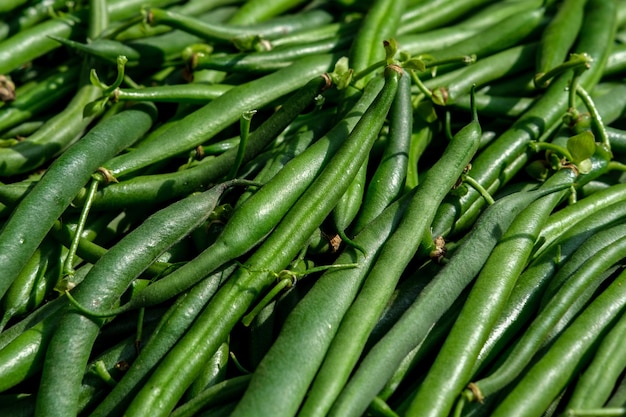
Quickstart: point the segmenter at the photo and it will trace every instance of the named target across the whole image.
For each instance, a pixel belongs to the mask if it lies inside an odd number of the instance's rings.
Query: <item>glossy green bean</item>
[[[191,195],[158,211],[149,217],[104,254],[81,283],[72,290],[72,297],[76,302],[89,308],[105,306],[109,308],[117,303],[131,281],[135,279],[162,253],[189,233],[206,219],[214,209],[224,191],[238,182],[226,182],[212,188],[204,193]],[[91,347],[103,322],[86,317],[78,310],[70,307],[63,312],[47,351],[42,374],[42,383],[39,387],[36,414],[49,416],[75,414],[78,402],[79,389],[83,371],[88,359]],[[72,350],[73,361],[60,368],[59,359]],[[68,394],[60,400],[56,394],[62,385],[68,388]]]
[[[596,210],[597,215],[592,216],[581,221],[560,235],[558,241],[542,254],[534,259],[520,277],[510,296],[509,300],[502,314],[482,348],[478,358],[479,362],[490,362],[495,353],[500,352],[510,341],[515,334],[524,328],[538,310],[544,290],[559,267],[571,257],[572,253],[592,237],[606,228],[619,223],[626,213],[626,206],[621,202],[611,203],[607,201],[606,206]]]
[[[286,165],[283,169],[235,211],[216,242],[209,247],[193,260],[182,266],[166,279],[155,282],[136,297],[134,302],[113,312],[104,312],[108,315],[131,308],[159,303],[187,288],[207,273],[231,259],[238,258],[260,243],[272,230],[331,160],[333,152],[338,152],[346,141],[346,132],[352,132],[365,111],[380,91],[382,79],[373,82],[350,113],[322,138],[306,151]],[[267,201],[271,201],[271,210],[268,205]]]
[[[57,103],[66,97],[77,88],[77,77],[79,73],[79,66],[74,65],[67,67],[63,67],[49,77],[41,81],[34,87],[23,93],[18,89],[16,93],[17,97],[13,102],[0,108],[0,131],[4,131],[20,123],[28,120],[32,117],[48,109],[50,105]]]
[[[110,161],[106,166],[114,177],[121,177],[178,154],[193,149],[239,119],[243,112],[257,109],[265,104],[297,90],[307,84],[310,80],[331,69],[334,64],[333,57],[329,55],[316,55],[301,59],[288,67],[247,83],[235,87],[187,116],[153,140],[143,142],[133,150]]]
[[[247,52],[231,54],[226,53],[222,54],[213,54],[197,55],[191,59],[190,65],[194,70],[209,69],[230,72],[257,73],[264,73],[274,71],[289,66],[296,60],[311,55],[333,53],[338,60],[342,55],[345,55],[351,39],[347,37],[335,37],[324,40],[262,52]]]
[[[270,285],[275,276],[270,271],[279,271],[286,267],[329,213],[339,197],[343,194],[371,148],[395,94],[400,71],[392,67],[385,71],[385,85],[372,104],[362,116],[342,148],[337,151],[331,161],[310,186],[307,191],[291,208],[277,227],[232,278],[222,288],[197,323],[170,353],[152,376],[147,386],[160,387],[155,390],[147,388],[139,393],[127,411],[148,415],[158,412],[163,415],[171,410],[196,374],[196,361],[203,361],[210,357],[259,294]],[[177,352],[192,349],[196,352],[193,360],[184,360]],[[260,410],[241,408],[237,413],[251,413],[256,416]],[[171,381],[167,386],[160,383],[161,379]],[[176,374],[175,382],[170,379]]]
[[[544,73],[560,64],[566,60],[567,56],[577,37],[582,25],[586,0],[567,0],[559,4],[557,11],[548,23],[541,35],[536,61],[536,68],[535,72],[539,74]]]
[[[519,212],[535,200],[556,190],[539,189],[535,191],[519,192],[502,198],[487,208],[455,253],[444,267],[425,288],[417,299],[392,328],[364,357],[336,403],[336,407],[341,406],[341,411],[354,410],[363,410],[391,376],[397,366],[409,352],[423,341],[433,324],[439,320],[459,295],[480,271],[487,258],[507,228]]]
[[[476,113],[474,118],[456,134],[443,154],[426,174],[422,182],[418,186],[399,225],[384,245],[358,296],[346,314],[329,350],[302,411],[306,415],[317,415],[324,414],[330,409],[331,415],[346,415],[347,410],[333,403],[346,382],[362,351],[368,336],[392,293],[402,273],[415,254],[422,240],[439,203],[455,184],[465,168],[470,162],[478,147],[481,130]]]
[[[243,406],[247,404],[273,404],[274,409],[296,411],[302,402],[346,311],[348,310],[377,255],[385,241],[398,224],[413,192],[409,191],[405,196],[389,206],[382,214],[365,227],[354,239],[355,244],[364,249],[365,253],[353,246],[347,246],[336,260],[335,264],[357,263],[357,267],[344,270],[328,271],[320,277],[287,318],[278,336],[252,376],[249,391],[242,399]],[[300,351],[306,360],[287,353],[292,351]],[[272,381],[283,381],[279,384],[269,383]]]
[[[569,83],[569,75],[552,81],[551,85],[530,109],[526,112],[504,133],[478,156],[473,163],[473,177],[492,193],[499,188],[524,166],[528,159],[527,148],[529,142],[538,139],[551,126],[559,122],[561,117],[566,110],[568,98],[564,91]],[[598,2],[590,0],[582,31],[575,50],[579,52],[586,52],[592,56],[595,65],[581,76],[580,83],[588,89],[597,83],[607,58],[610,44],[614,34],[615,10],[615,2]],[[449,199],[442,204],[433,224],[434,233],[445,235],[467,229],[480,211],[483,203],[476,191],[472,190],[460,198]]]
[[[400,80],[396,98],[390,112],[390,134],[379,164],[364,191],[364,201],[350,230],[355,236],[368,223],[376,217],[392,202],[399,197],[404,188],[408,166],[408,157],[412,131],[413,111],[411,99],[411,84],[408,74]]]
[[[84,138],[61,155],[16,208],[0,234],[0,264],[5,265],[0,291],[3,294],[51,228],[56,220],[70,204],[78,192],[85,184],[100,165],[141,137],[151,126],[156,115],[154,107],[146,105],[140,105],[125,111],[93,128]],[[37,218],[36,228],[32,223],[32,218]]]
[[[248,25],[267,20],[275,16],[277,16],[302,4],[302,0],[281,0],[269,2],[265,0],[252,0],[246,2],[229,21],[229,24]]]
[[[622,315],[621,317],[604,337],[592,359],[588,366],[584,371],[575,385],[571,396],[566,406],[569,409],[581,409],[598,408],[604,406],[610,395],[616,385],[620,375],[626,367],[626,359],[620,346],[626,331],[626,316]]]
[[[588,285],[592,278],[609,267],[622,257],[624,245],[619,238],[618,229],[610,228],[595,236],[603,236],[603,240],[597,238],[596,242],[607,243],[603,250],[598,251],[591,255],[591,259],[571,275],[570,279],[551,299],[540,311],[528,327],[505,360],[489,375],[473,383],[472,391],[480,398],[491,395],[512,382],[522,371],[539,349],[546,338],[550,330],[566,312],[568,308],[580,295]],[[563,266],[567,265],[579,255],[577,250]],[[558,275],[565,270],[561,269],[557,274]],[[597,243],[595,249],[599,249]]]
[[[206,40],[216,42],[231,42],[237,38],[258,37],[269,39],[288,33],[328,23],[332,20],[332,15],[322,10],[314,10],[287,17],[276,18],[274,22],[268,22],[252,26],[237,26],[233,24],[217,24],[201,21],[193,17],[165,9],[152,8],[147,11],[148,23],[152,25],[159,24],[165,24],[198,36]]]
[[[525,374],[497,407],[491,415],[495,417],[508,416],[512,413],[519,416],[540,416],[564,387],[586,362],[583,358],[590,347],[601,335],[606,327],[610,325],[618,315],[623,313],[626,298],[624,281],[626,273],[623,273],[612,282],[610,286],[597,297],[565,331],[550,348]]]

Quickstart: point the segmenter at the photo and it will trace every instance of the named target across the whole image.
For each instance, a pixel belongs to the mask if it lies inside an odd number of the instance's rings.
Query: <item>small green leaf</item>
[[[593,165],[592,160],[588,158],[586,159],[581,161],[576,164],[576,165],[578,169],[581,174],[586,174],[592,171]]]
[[[423,72],[426,68],[426,64],[421,59],[417,58],[412,58],[404,63],[403,65],[405,69],[410,70],[414,70],[419,72]]]
[[[416,110],[416,114],[422,118],[425,122],[431,123],[436,121],[438,117],[433,104],[431,101],[420,101],[417,105]]]
[[[595,152],[596,147],[594,135],[591,131],[585,131],[569,138],[567,144],[567,148],[572,158],[573,163],[577,164],[591,157]]]
[[[349,66],[349,62],[347,57],[341,57],[336,63],[333,71],[330,75],[333,82],[338,90],[345,89],[350,83],[352,79],[353,71]]]

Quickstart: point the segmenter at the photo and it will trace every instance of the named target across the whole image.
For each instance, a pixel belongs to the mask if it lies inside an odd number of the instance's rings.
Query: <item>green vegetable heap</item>
[[[616,0],[178,0],[2,0],[0,12],[0,416],[71,417],[314,416],[505,417],[626,416],[626,48],[626,1]]]

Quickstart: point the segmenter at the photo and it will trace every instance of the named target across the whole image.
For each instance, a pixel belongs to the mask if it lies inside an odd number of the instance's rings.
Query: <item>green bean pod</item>
[[[418,249],[439,203],[452,188],[477,151],[480,138],[481,128],[475,113],[473,120],[457,132],[443,154],[425,175],[423,181],[419,184],[399,225],[384,245],[358,296],[346,314],[326,356],[325,360],[313,384],[308,398],[303,407],[302,415],[321,415],[330,410],[331,415],[347,415],[344,408],[332,406],[335,399],[340,393],[363,349],[367,339],[404,270]]]
[[[262,52],[242,53],[207,54],[195,56],[191,58],[190,66],[195,70],[208,69],[230,72],[257,73],[265,73],[278,70],[288,66],[298,59],[311,55],[333,53],[338,59],[345,54],[348,45],[351,40],[349,37],[336,37],[328,39],[305,44]]]
[[[618,184],[605,190],[593,194],[583,199],[578,200],[575,204],[571,204],[561,209],[550,216],[540,234],[538,240],[533,256],[537,258],[547,249],[554,246],[555,241],[565,234],[569,229],[574,227],[579,222],[585,219],[596,217],[596,213],[605,207],[622,202],[626,199],[626,185],[622,184]]]
[[[494,0],[463,0],[452,2],[445,0],[436,0],[428,2],[420,2],[414,5],[403,13],[398,30],[398,34],[418,32],[426,32],[430,30],[444,26],[460,18],[470,10],[492,3]]]
[[[0,321],[0,328],[4,328],[7,322],[14,316],[22,315],[35,308],[35,301],[32,296],[37,289],[38,282],[45,281],[45,275],[55,271],[56,273],[53,286],[60,275],[59,266],[61,262],[61,248],[56,241],[49,239],[44,239],[42,243],[33,254],[20,273],[8,289],[1,301],[2,309],[2,318]]]
[[[467,67],[463,67],[424,82],[425,86],[433,91],[435,101],[440,105],[454,104],[458,98],[467,97],[472,87],[479,88],[503,77],[512,76],[528,69],[530,59],[536,54],[536,43],[516,45],[487,57]]]
[[[251,375],[242,375],[225,380],[203,391],[187,402],[174,409],[170,416],[173,417],[192,417],[202,410],[211,406],[222,404],[230,400],[237,400],[248,385]]]
[[[292,32],[329,23],[333,19],[330,14],[322,10],[314,10],[287,17],[276,18],[274,22],[267,22],[252,26],[238,26],[231,24],[216,24],[202,21],[194,17],[182,14],[166,9],[151,8],[147,10],[148,21],[151,25],[162,24],[168,25],[195,35],[206,40],[213,41],[232,42],[235,38],[252,37],[259,37],[270,39]]]
[[[219,291],[197,323],[171,351],[151,377],[145,388],[136,397],[127,412],[138,415],[163,415],[169,413],[197,374],[196,363],[203,362],[214,353],[218,346],[241,318],[257,296],[273,283],[274,275],[270,272],[284,269],[328,215],[355,175],[373,145],[396,91],[398,79],[401,75],[400,68],[388,67],[385,72],[385,84],[373,103],[365,112],[344,144],[334,155],[330,162],[309,187],[306,192],[291,208],[276,228],[240,269]],[[234,415],[265,413],[257,409],[240,408]],[[178,353],[193,349],[196,353],[193,358],[184,358]],[[171,381],[164,385],[159,381]]]
[[[182,102],[194,104],[204,104],[219,97],[234,87],[230,85],[220,84],[181,84],[179,85],[166,85],[149,87],[133,88],[124,88],[116,89],[113,94],[114,101],[146,101],[172,103]]]
[[[521,43],[526,43],[533,33],[537,32],[542,23],[545,11],[542,7],[522,12],[515,15],[511,16],[492,26],[485,28],[475,35],[444,49],[431,53],[435,62],[440,61],[446,61],[460,56],[475,55],[478,60],[482,59],[497,52],[510,48]]]
[[[581,369],[587,361],[583,358],[592,345],[614,321],[618,315],[623,314],[626,301],[626,273],[622,272],[578,317],[550,347],[544,355],[535,362],[491,414],[494,417],[500,417],[514,415],[522,417],[539,416],[544,412],[565,386]]]
[[[356,296],[360,287],[383,244],[399,222],[413,192],[409,191],[405,195],[386,209],[354,238],[355,246],[347,246],[338,257],[334,264],[357,263],[357,267],[344,270],[330,270],[321,276],[288,316],[278,336],[253,374],[250,387],[241,400],[243,408],[247,403],[252,410],[264,404],[272,404],[275,410],[286,415],[295,413],[303,400],[345,313]],[[288,355],[292,351],[302,352],[302,356]],[[365,253],[361,252],[356,246],[364,249]],[[280,380],[280,384],[271,383]]]
[[[278,0],[270,2],[263,0],[251,0],[253,1],[248,1],[233,15],[229,21],[230,24],[241,25],[249,25],[264,21],[297,7],[298,5],[302,4],[303,0]]]
[[[410,406],[407,415],[415,416],[428,415],[433,416],[449,413],[458,395],[469,379],[473,364],[482,344],[504,304],[512,286],[524,267],[532,249],[535,238],[544,220],[565,195],[565,190],[546,196],[531,204],[516,216],[493,249],[477,277],[459,315]],[[558,173],[552,181],[548,181],[542,188],[556,190],[571,186],[576,175],[568,169]],[[454,369],[450,369],[449,363],[455,363]]]
[[[542,33],[536,60],[536,74],[544,73],[555,67],[565,61],[568,53],[573,45],[581,29],[584,15],[585,5],[588,0],[566,0],[559,4],[557,12],[548,23]]]
[[[567,107],[568,98],[564,91],[569,84],[569,73],[553,81],[551,85],[530,109],[526,112],[505,132],[474,160],[472,176],[490,192],[492,193],[505,183],[526,164],[528,157],[527,148],[530,141],[539,139],[548,128],[559,122]],[[615,1],[589,0],[586,16],[575,51],[588,53],[594,61],[594,65],[580,76],[580,84],[588,89],[596,84],[601,75],[615,31]],[[433,230],[435,234],[457,233],[469,227],[484,204],[477,191],[472,190],[460,198],[449,199],[442,204],[433,224]]]
[[[543,253],[534,259],[520,277],[510,296],[502,315],[494,326],[490,336],[485,342],[478,357],[478,362],[489,362],[494,353],[500,351],[520,329],[523,329],[539,308],[542,295],[545,288],[559,266],[564,263],[571,257],[572,253],[595,234],[599,233],[604,229],[622,221],[626,213],[626,205],[619,202],[611,204],[608,200],[605,207],[601,210],[597,209],[594,215],[581,221],[563,233],[555,244]]]
[[[155,107],[142,104],[123,112],[91,129],[87,135],[60,156],[48,169],[44,175],[18,205],[0,233],[0,264],[4,270],[0,284],[0,293],[4,294],[7,289],[57,220],[99,166],[142,136],[152,126],[155,116]],[[37,222],[33,225],[32,218],[38,218]]]
[[[351,229],[351,233],[355,235],[368,223],[376,217],[391,203],[400,196],[404,188],[408,167],[408,157],[412,134],[413,116],[413,111],[411,99],[411,85],[410,78],[407,73],[400,81],[396,98],[390,112],[390,134],[380,162],[366,188],[362,205]]]
[[[22,93],[18,87],[16,94],[17,98],[11,103],[0,108],[0,131],[5,131],[49,108],[49,106],[63,99],[71,92],[76,90],[76,82],[79,71],[79,66],[72,66],[59,68],[59,70],[45,79],[38,82],[36,86]]]
[[[274,100],[291,93],[306,85],[311,79],[331,69],[334,64],[334,57],[324,54],[304,58],[283,69],[231,89],[219,97],[186,116],[153,140],[141,143],[132,151],[111,160],[106,166],[114,177],[122,177],[152,164],[193,149],[207,140],[224,128],[238,121],[243,112],[258,108]],[[228,168],[233,164],[229,161]]]
[[[623,256],[620,252],[625,247],[616,239],[612,239],[611,244],[604,247],[605,251],[596,251],[597,259],[587,264],[572,275],[571,279],[552,299],[547,305],[543,307],[534,320],[528,326],[505,360],[490,374],[472,384],[472,392],[480,399],[491,395],[503,388],[517,377],[539,349],[547,337],[549,332],[565,314],[570,306],[578,298],[588,285],[593,276],[589,271],[596,273],[602,272],[614,263],[616,257]],[[598,234],[606,239],[615,230],[609,229]],[[570,257],[570,261],[576,258],[576,252]]]
[[[264,239],[280,221],[332,159],[332,155],[340,149],[347,140],[346,133],[353,131],[365,112],[380,92],[382,79],[378,78],[365,92],[361,99],[356,103],[351,112],[323,137],[301,154],[290,162],[233,213],[217,240],[197,257],[179,268],[166,278],[155,282],[135,297],[133,302],[113,311],[103,313],[109,315],[138,307],[160,303],[184,290],[208,273],[229,260],[235,259],[243,255]]]
[[[398,321],[380,341],[376,343],[363,359],[335,404],[336,409],[358,415],[359,410],[364,410],[390,377],[404,357],[424,340],[430,329],[446,312],[462,292],[481,270],[487,258],[513,220],[524,208],[539,198],[558,190],[545,188],[532,191],[520,192],[503,197],[487,208],[445,266],[429,283]]]
[[[372,5],[365,16],[351,46],[349,54],[350,66],[357,73],[384,59],[384,50],[381,46],[383,41],[394,37],[396,32],[399,21],[406,4],[406,0],[400,0],[388,1],[376,0]]]
[[[618,381],[620,375],[626,367],[626,358],[621,345],[626,335],[626,315],[622,315],[609,332],[604,337],[588,367],[584,371],[576,383],[565,409],[590,409],[603,407],[607,401]]]
[[[169,201],[174,198],[196,191],[204,189],[227,175],[236,158],[238,150],[234,148],[213,159],[207,158],[191,168],[171,173],[167,173],[137,176],[103,188],[97,194],[93,203],[93,209],[107,209],[121,206],[128,207],[153,202]],[[247,163],[273,141],[275,137],[313,101],[318,94],[328,86],[328,78],[319,76],[313,78],[284,101],[282,106],[264,123],[250,135],[244,155],[243,162]],[[161,133],[166,136],[172,130],[185,127],[179,121],[176,125],[168,128]],[[117,162],[111,161],[105,167],[113,167]],[[147,141],[146,146],[157,149]],[[169,192],[163,192],[164,186]]]
[[[220,286],[234,271],[234,266],[229,266],[214,273],[177,298],[165,314],[151,337],[142,348],[140,353],[131,366],[111,391],[94,409],[89,416],[93,417],[116,416],[123,412],[141,386],[147,379],[150,372],[191,325]]]
[[[1,377],[0,392],[4,392],[31,377],[41,371],[45,355],[45,346],[47,346],[56,328],[58,320],[60,316],[60,311],[46,317],[23,332],[0,350],[0,373]]]
[[[114,306],[132,281],[140,275],[156,258],[202,223],[212,212],[224,191],[241,180],[237,180],[220,184],[201,194],[195,194],[170,205],[153,214],[106,252],[94,266],[82,282],[72,290],[72,298],[78,303],[89,308],[100,307],[110,308]],[[91,347],[104,321],[87,318],[77,310],[70,307],[63,312],[47,351],[38,396],[36,414],[49,416],[58,415],[72,415],[76,413],[80,383],[90,352]],[[59,366],[70,350],[74,361],[64,366]],[[61,386],[68,388],[68,394],[59,399],[57,393]]]
[[[346,235],[346,231],[356,216],[362,204],[365,189],[367,182],[367,173],[368,165],[366,160],[359,170],[356,176],[344,194],[337,203],[330,215],[331,224],[334,229],[342,239],[350,240],[350,237]]]

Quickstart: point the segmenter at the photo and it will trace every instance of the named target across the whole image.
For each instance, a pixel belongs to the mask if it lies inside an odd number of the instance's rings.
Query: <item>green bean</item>
[[[227,279],[234,270],[234,266],[229,266],[214,273],[177,298],[165,314],[151,337],[142,348],[138,357],[113,389],[96,407],[91,413],[91,417],[119,415],[132,399],[141,386],[147,379],[149,374],[153,368],[175,344],[203,309],[222,283]]]
[[[583,358],[590,347],[623,310],[626,299],[624,292],[626,288],[623,281],[626,277],[624,272],[612,282],[610,286],[599,295],[563,333],[550,348],[524,375],[498,406],[491,415],[495,417],[508,416],[512,413],[519,416],[541,416],[543,412],[564,387],[567,382],[577,373],[586,362]]]
[[[490,4],[491,0],[465,0],[452,2],[447,0],[434,0],[428,2],[418,3],[404,13],[399,27],[398,34],[402,34],[416,32],[425,32],[448,24],[463,16],[469,11],[478,7]]]
[[[410,141],[411,143],[413,111],[411,99],[411,85],[410,78],[407,73],[400,81],[396,98],[390,112],[390,134],[380,162],[366,188],[362,205],[356,218],[351,228],[351,232],[356,235],[368,223],[376,217],[392,202],[402,193],[406,178]]]
[[[329,55],[317,55],[300,59],[288,67],[242,85],[235,87],[187,116],[153,140],[141,143],[133,151],[112,159],[106,166],[114,177],[122,177],[154,163],[194,148],[209,139],[219,131],[237,121],[243,112],[258,108],[271,101],[297,90],[305,85],[313,78],[330,69],[333,64],[333,57]]]
[[[332,20],[332,16],[323,10],[314,10],[287,17],[276,18],[274,21],[252,26],[238,26],[231,24],[214,24],[201,21],[196,18],[165,9],[152,8],[147,11],[148,23],[152,25],[157,24],[166,24],[213,42],[231,42],[236,39],[248,37],[261,37],[265,39],[271,39],[292,32],[328,23]]]
[[[225,380],[228,362],[230,358],[230,346],[228,342],[223,342],[215,353],[211,358],[204,366],[204,370],[192,384],[186,392],[185,397],[186,401],[190,401],[195,397],[205,390]]]
[[[120,151],[134,142],[150,128],[155,116],[154,107],[145,105],[139,105],[106,120],[92,129],[83,139],[67,150],[52,164],[45,174],[16,208],[0,234],[0,264],[6,267],[3,274],[0,289],[3,294],[43,239],[57,219],[70,204],[72,200],[99,166]],[[35,226],[32,222],[33,217],[39,219]]]
[[[0,322],[0,328],[4,328],[7,322],[14,316],[22,315],[35,308],[35,301],[31,296],[36,289],[39,281],[45,281],[44,276],[53,272],[58,265],[61,260],[61,249],[58,244],[48,238],[43,240],[42,244],[38,247],[26,264],[18,276],[7,290],[2,300],[3,313]],[[59,277],[60,271],[56,268],[56,277],[54,277],[54,285]]]
[[[612,46],[611,55],[610,53],[604,72],[604,76],[618,75],[622,73],[626,70],[626,46],[622,43],[617,43]]]
[[[258,294],[270,285],[275,276],[270,271],[280,271],[288,264],[330,212],[338,199],[342,195],[361,165],[374,142],[393,99],[401,72],[396,67],[389,67],[385,72],[385,85],[372,104],[363,115],[341,149],[337,151],[331,161],[310,186],[307,191],[291,208],[277,227],[247,261],[217,294],[197,323],[167,356],[149,380],[147,388],[139,392],[127,412],[147,415],[169,413],[196,374],[196,361],[202,362],[212,355],[217,347],[243,315]],[[184,360],[176,352],[191,349],[197,352],[192,361]],[[260,410],[254,409],[247,411],[257,416]],[[166,386],[160,380],[173,381]],[[236,413],[246,413],[245,409],[240,409]],[[271,197],[274,204],[276,195]],[[247,221],[244,227],[250,227]],[[148,387],[160,387],[155,390]],[[176,374],[175,382],[171,379]]]
[[[216,242],[204,251],[192,261],[182,266],[166,279],[155,282],[134,299],[134,305],[129,304],[113,311],[103,312],[107,316],[139,306],[159,303],[185,289],[203,276],[196,271],[202,270],[205,274],[227,261],[243,255],[265,238],[280,221],[329,161],[333,152],[337,152],[346,140],[345,133],[353,130],[364,112],[373,101],[380,89],[382,80],[374,82],[354,108],[352,112],[315,144],[285,166],[271,181],[267,183],[235,211]],[[271,201],[271,210],[266,202]],[[245,234],[240,230],[245,225]],[[281,195],[280,199],[276,200],[276,195]]]
[[[21,9],[16,11],[5,18],[0,24],[0,40],[3,40],[46,19],[48,19],[50,15],[50,11],[61,11],[67,8],[67,4],[65,0],[55,0],[51,2],[37,2]]]
[[[169,85],[135,88],[118,88],[113,93],[113,101],[142,101],[163,102],[168,103],[172,102],[176,103],[181,102],[196,104],[205,104],[209,101],[217,98],[234,87],[230,85],[220,84],[214,84],[210,85],[204,84],[182,84],[178,85]]]
[[[454,103],[456,99],[466,96],[474,84],[478,88],[498,79],[516,74],[529,68],[528,60],[536,53],[536,43],[515,46],[485,58],[470,66],[453,71],[424,82],[425,86],[433,91],[433,97],[437,104],[445,105]]]
[[[473,164],[473,177],[488,190],[492,192],[508,181],[528,161],[527,147],[529,142],[540,138],[547,129],[559,122],[567,107],[568,97],[563,91],[569,84],[569,75],[552,81],[551,85],[530,109],[526,112],[505,132],[476,158]],[[609,46],[613,37],[615,17],[614,11],[615,1],[604,2],[589,0],[589,5],[579,40],[575,48],[578,52],[586,52],[592,56],[595,64],[581,76],[580,83],[587,89],[596,84],[608,55]],[[433,224],[434,234],[443,234],[456,233],[468,228],[479,212],[483,204],[476,191],[471,190],[466,195],[455,199],[450,198],[442,204]]]
[[[295,412],[304,398],[342,319],[351,304],[385,240],[398,224],[414,191],[409,191],[362,230],[354,239],[355,244],[365,250],[362,252],[353,246],[347,246],[338,257],[334,264],[356,263],[357,267],[345,270],[329,270],[321,276],[288,316],[278,336],[252,376],[249,390],[240,401],[244,404],[251,403],[251,408],[260,407],[264,404],[272,404],[274,409],[287,414]],[[292,351],[302,352],[306,359],[286,354]],[[269,381],[282,381],[275,385]]]
[[[295,33],[286,35],[270,41],[271,50],[282,49],[291,46],[301,45],[323,40],[327,40],[336,37],[342,38],[345,36],[353,37],[355,28],[361,23],[359,17],[351,17],[339,22],[334,22],[320,27],[307,30],[299,31]]]
[[[246,52],[231,54],[232,53],[214,54],[202,54],[192,57],[190,65],[194,70],[206,69],[210,69],[229,72],[262,73],[273,71],[289,66],[296,60],[310,55],[332,53],[339,59],[348,47],[350,40],[348,37],[334,37],[328,39],[284,48],[261,52],[254,52],[250,53]]]
[[[349,54],[349,63],[351,68],[357,73],[384,59],[384,49],[380,47],[383,41],[394,37],[406,2],[405,0],[397,0],[393,1],[375,1],[362,21],[358,31],[351,46]],[[362,81],[365,82],[367,78]]]
[[[0,108],[0,131],[4,131],[20,123],[28,120],[32,117],[49,108],[53,103],[57,103],[76,89],[76,81],[79,71],[79,66],[71,65],[61,68],[50,76],[40,82],[34,87],[22,93],[18,87],[17,93],[17,99],[7,105]]]
[[[538,1],[501,1],[489,5],[475,12],[465,19],[453,25],[430,30],[424,32],[420,31],[413,33],[404,33],[396,38],[402,50],[413,51],[414,54],[424,54],[446,48],[471,36],[478,33],[485,28],[490,27],[515,14],[540,6],[542,2]]]
[[[249,25],[268,20],[273,17],[295,8],[302,4],[303,0],[281,0],[270,2],[262,0],[250,0],[245,3],[229,21],[230,24],[245,25]]]
[[[508,118],[514,119],[520,116],[534,104],[535,98],[525,97],[497,96],[488,94],[476,94],[476,105],[479,113],[487,117]],[[456,99],[453,104],[454,108],[467,111],[469,108],[470,96],[461,96]]]
[[[554,244],[555,240],[572,228],[580,221],[587,218],[592,215],[595,216],[596,212],[604,207],[624,201],[626,198],[626,185],[620,184],[594,194],[586,198],[579,200],[574,204],[565,207],[550,216],[539,236],[535,251],[533,256],[537,258],[541,253]]]
[[[364,409],[392,375],[396,367],[408,353],[423,341],[433,324],[441,318],[464,289],[480,271],[487,258],[509,225],[522,209],[537,199],[556,190],[554,189],[539,189],[534,191],[518,192],[502,198],[486,209],[454,254],[441,270],[426,287],[415,301],[392,328],[368,353],[363,359],[335,404],[338,410],[346,411]]]
[[[536,73],[539,74],[545,73],[565,61],[568,53],[574,44],[582,25],[586,0],[566,0],[559,5],[556,13],[549,22],[542,33],[536,60]]]
[[[359,170],[354,179],[344,194],[339,200],[330,215],[331,224],[333,228],[345,243],[352,244],[350,237],[345,233],[356,216],[362,204],[364,192],[367,182],[367,157],[366,160]]]
[[[489,256],[477,277],[458,317],[408,410],[408,415],[440,415],[451,411],[458,394],[470,379],[474,363],[482,345],[499,314],[517,278],[525,266],[542,223],[552,210],[561,201],[567,190],[548,195],[530,205],[514,218]],[[559,172],[541,188],[552,190],[571,186],[576,175],[567,169]],[[450,363],[454,363],[454,368],[450,370]]]
[[[90,85],[86,85],[81,79],[78,90],[65,109],[47,120],[45,124],[26,140],[22,141],[11,147],[0,149],[0,175],[8,176],[29,171],[40,166],[50,159],[58,154],[81,136],[95,115],[83,117],[83,108],[98,96],[98,89]],[[81,77],[85,75],[86,64],[84,62]]]
[[[542,7],[537,9],[533,9],[511,16],[492,26],[485,28],[475,35],[441,50],[431,53],[435,62],[440,61],[446,61],[458,56],[469,55],[475,55],[478,60],[512,47],[521,43],[526,43],[534,32],[537,32],[541,26],[545,11]]]
[[[472,391],[479,399],[491,395],[513,381],[530,361],[546,338],[550,330],[566,312],[569,306],[577,299],[593,277],[614,263],[623,256],[623,244],[616,234],[618,229],[610,228],[593,237],[602,236],[605,240],[595,239],[595,242],[612,243],[601,247],[605,249],[593,253],[592,258],[571,275],[570,279],[551,299],[541,310],[533,321],[528,327],[507,357],[491,374],[473,383]],[[571,262],[575,260],[579,253],[586,245],[577,250],[563,266],[567,266]],[[556,275],[566,271],[562,269]],[[595,249],[599,249],[597,243]]]
[[[237,182],[227,182],[214,187],[203,193],[189,196],[160,210],[146,219],[142,224],[126,235],[97,262],[83,281],[72,292],[73,305],[87,305],[91,308],[103,306],[109,307],[115,304],[133,279],[137,278],[158,256],[204,221],[213,210],[224,191]],[[83,370],[89,356],[90,348],[103,322],[90,319],[80,314],[80,310],[69,308],[64,311],[48,348],[42,374],[42,382],[39,389],[36,412],[41,415],[62,415],[75,414],[78,401],[78,391]],[[73,362],[67,366],[59,367],[59,359],[72,351]],[[61,384],[68,388],[68,394],[61,399],[56,395]]]
[[[566,230],[559,237],[558,242],[551,246],[547,251],[536,257],[520,277],[512,292],[504,312],[483,347],[479,356],[479,361],[487,361],[485,357],[492,356],[492,351],[499,351],[519,329],[523,328],[534,312],[538,310],[541,297],[545,288],[559,266],[568,260],[572,253],[595,234],[619,222],[625,214],[626,206],[620,202],[614,203],[607,201],[606,206],[600,205],[601,209],[596,209],[597,214],[583,220],[576,224],[570,229]]]
[[[59,46],[58,42],[48,37],[55,36],[61,38],[76,38],[84,36],[84,29],[82,25],[77,24],[70,19],[52,19],[40,23],[30,28],[20,31],[14,35],[0,42],[0,74],[7,74],[24,64],[53,50]]]
[[[80,389],[79,411],[82,413],[96,405],[111,389],[109,383],[114,383],[125,374],[124,367],[132,363],[136,358],[138,353],[136,335],[132,334],[116,343],[89,361],[84,374]],[[143,334],[149,336],[153,331],[156,324],[152,323],[147,327],[144,322]],[[111,382],[104,379],[100,371],[101,366],[112,380]]]
[[[438,204],[454,185],[477,150],[481,131],[476,112],[473,120],[457,133],[442,156],[425,175],[424,179],[417,188],[398,227],[385,243],[358,296],[344,317],[322,366],[312,386],[309,396],[302,409],[304,415],[315,415],[324,414],[333,406],[331,414],[338,415],[346,415],[345,410],[333,403],[349,376],[363,348],[367,338],[393,291],[402,272],[416,252],[430,223]]]

